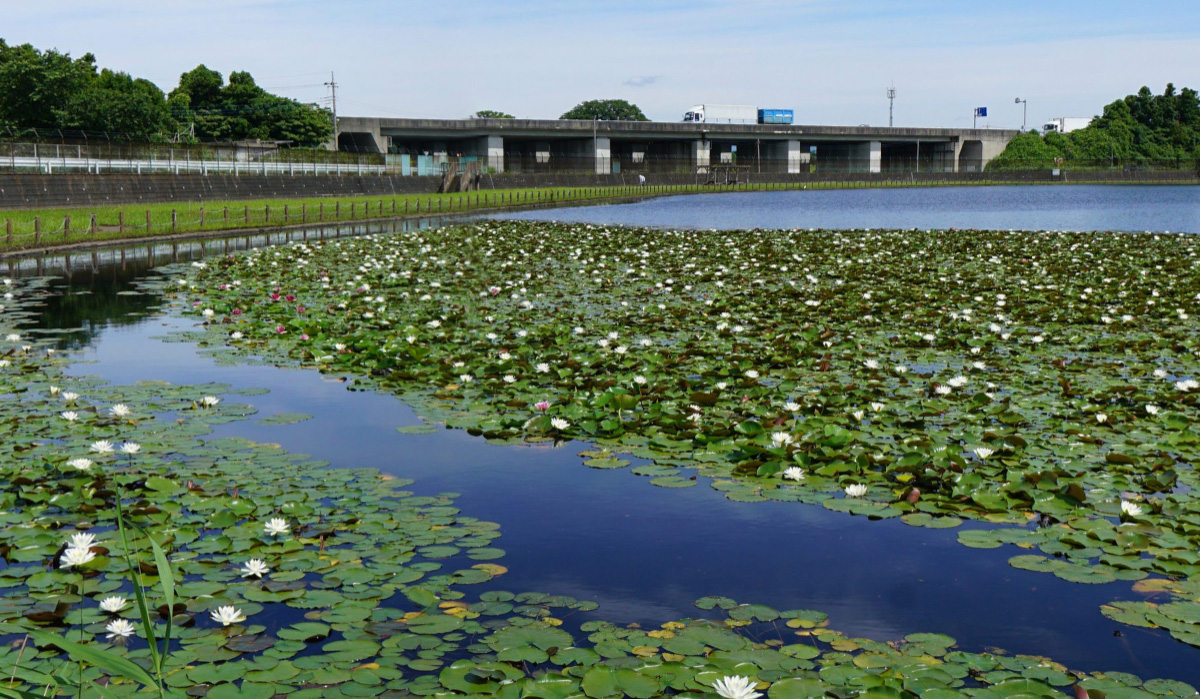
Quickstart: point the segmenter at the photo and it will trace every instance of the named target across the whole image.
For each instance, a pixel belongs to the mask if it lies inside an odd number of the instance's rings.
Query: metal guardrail
[[[118,172],[123,173],[217,174],[296,175],[370,175],[399,174],[399,169],[386,165],[298,162],[274,162],[270,161],[244,162],[225,160],[206,160],[202,161],[167,159],[100,159],[69,157],[14,156],[0,159],[0,168],[15,171],[32,171],[50,174],[57,172],[81,172],[95,174]]]

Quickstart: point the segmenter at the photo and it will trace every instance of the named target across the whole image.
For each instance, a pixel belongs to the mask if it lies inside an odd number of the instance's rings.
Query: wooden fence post
[[[318,219],[319,221],[323,221],[324,215],[324,202],[319,202]]]
[[[396,213],[396,200],[393,198],[391,201],[391,213],[394,214]]]
[[[70,228],[70,216],[68,215],[64,217],[63,230],[63,239],[65,243],[69,240]]]
[[[34,239],[35,245],[40,244],[41,236],[41,226],[40,217],[36,216],[34,218]]]
[[[351,200],[350,207],[350,211],[349,215],[352,220],[355,217],[356,211],[356,203]]]
[[[89,221],[89,230],[90,234],[94,237],[96,233],[97,229],[97,216],[95,213],[91,213]]]
[[[151,214],[150,210],[145,210],[146,227],[146,231],[148,235],[151,232],[152,228]]]
[[[118,230],[119,234],[123,234],[125,228],[124,211],[118,211]]]
[[[268,223],[270,222],[270,205],[268,204],[266,205],[265,206],[265,222]]]
[[[246,224],[248,224],[250,220],[249,213],[249,209],[248,205],[244,205],[244,220]]]
[[[223,210],[223,221],[226,225],[229,220],[229,207],[224,205]]]
[[[199,210],[199,219],[201,228],[205,227],[206,216],[204,207],[202,206]]]
[[[302,215],[302,223],[306,222],[307,214],[306,207],[306,203],[302,203],[302,207],[301,211]]]
[[[177,212],[175,209],[171,209],[171,229],[173,232],[177,230]]]
[[[283,220],[285,224],[289,222],[289,207],[287,204],[283,204]]]
[[[6,237],[7,243],[10,247],[12,245],[13,233],[13,224],[11,219],[6,219]]]

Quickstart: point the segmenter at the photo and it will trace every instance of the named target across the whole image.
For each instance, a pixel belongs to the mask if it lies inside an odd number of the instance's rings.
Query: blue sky
[[[327,102],[329,71],[336,72],[340,115],[460,118],[480,109],[497,109],[528,118],[554,118],[585,99],[622,98],[638,104],[652,120],[675,120],[694,103],[734,103],[795,110],[797,123],[888,125],[887,86],[894,84],[896,126],[970,126],[974,106],[989,107],[981,126],[1020,128],[1023,110],[1014,98],[1028,99],[1028,125],[1032,128],[1055,116],[1094,116],[1109,102],[1147,85],[1158,94],[1168,83],[1200,89],[1200,3],[1190,0],[994,0],[990,2],[923,0],[633,0],[412,2],[401,0],[208,0],[202,3],[171,0],[120,0],[110,3],[76,0],[0,0],[0,38],[80,55],[92,51],[100,65],[150,79],[169,91],[181,74],[201,63],[224,74],[247,69],[265,88],[308,102]]]

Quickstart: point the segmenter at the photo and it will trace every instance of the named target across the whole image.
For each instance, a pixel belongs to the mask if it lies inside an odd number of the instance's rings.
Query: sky
[[[971,127],[976,106],[989,110],[978,127],[1037,128],[1050,118],[1100,115],[1105,105],[1145,86],[1160,94],[1168,83],[1200,89],[1200,3],[1195,0],[717,0],[461,0],[434,2],[399,0],[188,0],[0,0],[0,39],[79,56],[91,52],[100,66],[151,80],[166,92],[177,85],[180,74],[202,64],[220,72],[249,71],[260,85],[279,95],[329,106],[331,72],[336,82],[338,115],[462,119],[481,109],[499,110],[524,118],[553,119],[585,99],[626,99],[655,121],[677,121],[695,103],[740,104],[794,110],[797,124],[888,126],[888,87],[895,87],[893,125],[907,127]]]

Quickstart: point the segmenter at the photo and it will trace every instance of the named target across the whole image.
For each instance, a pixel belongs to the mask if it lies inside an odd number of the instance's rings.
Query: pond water
[[[907,526],[896,520],[874,522],[803,504],[733,502],[706,485],[682,490],[656,488],[627,470],[594,470],[582,466],[577,442],[563,448],[495,446],[454,429],[423,435],[400,434],[396,428],[421,422],[410,409],[394,397],[356,389],[352,378],[263,366],[220,366],[188,343],[160,341],[167,333],[191,328],[195,320],[156,310],[159,298],[131,293],[133,281],[161,263],[232,251],[239,244],[177,246],[165,257],[144,245],[75,260],[72,266],[51,258],[9,269],[24,276],[57,275],[64,294],[46,305],[41,327],[77,330],[61,344],[76,351],[75,375],[98,375],[118,385],[156,379],[177,384],[227,383],[236,388],[264,387],[265,395],[229,397],[255,406],[261,416],[285,412],[311,413],[315,418],[295,425],[266,426],[247,421],[220,426],[215,436],[241,436],[330,461],[336,467],[369,467],[418,481],[410,488],[419,494],[460,493],[457,504],[465,515],[499,523],[507,573],[485,586],[514,591],[534,590],[600,602],[599,610],[567,620],[569,626],[589,617],[653,627],[676,618],[704,616],[692,603],[711,594],[783,609],[806,608],[828,612],[831,628],[885,642],[920,630],[950,634],[966,651],[1001,648],[1011,653],[1045,654],[1075,670],[1124,672],[1200,684],[1200,652],[1159,631],[1123,626],[1101,616],[1098,606],[1113,599],[1141,599],[1126,582],[1085,586],[1008,566],[1011,549],[975,550],[957,544],[958,529],[932,530]],[[939,225],[911,220],[935,196],[974,200],[976,214],[975,227],[988,217],[1016,221],[1027,212],[998,210],[997,198],[1023,192],[1040,208],[1074,196],[1077,208],[1099,188],[1024,188],[944,190],[875,190],[714,195],[656,200],[629,205],[575,208],[523,215],[614,223],[670,225],[738,226],[831,226],[836,219],[855,227],[880,226],[889,201],[906,202],[890,225]],[[1115,229],[1128,213],[1119,205],[1146,199],[1170,202],[1168,218],[1127,224],[1133,229],[1156,228],[1198,231],[1195,188],[1102,188],[1116,199],[1105,222],[1079,227]],[[929,210],[928,216],[956,220],[957,212]],[[823,211],[816,221],[790,210],[803,205],[806,212]]]
[[[1145,231],[1200,233],[1200,186],[1052,186],[939,187],[903,189],[812,190],[730,193],[657,198],[629,204],[577,207],[510,214],[510,218],[661,227],[729,229],[762,228],[814,228],[837,229],[868,228],[967,228],[1004,230]]]

